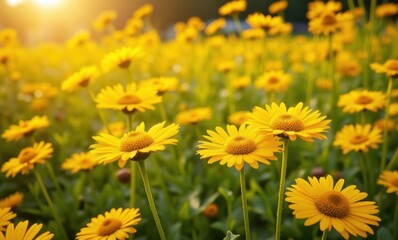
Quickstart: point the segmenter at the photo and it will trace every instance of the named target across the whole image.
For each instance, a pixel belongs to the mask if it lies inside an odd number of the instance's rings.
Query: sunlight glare
[[[34,3],[42,7],[52,7],[58,5],[60,2],[60,0],[33,0]]]
[[[27,1],[25,0],[7,0],[7,4],[12,7],[18,6],[19,5]]]

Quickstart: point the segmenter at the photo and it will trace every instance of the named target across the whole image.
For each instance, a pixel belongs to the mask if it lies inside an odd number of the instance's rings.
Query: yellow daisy
[[[247,4],[246,0],[234,0],[236,1],[231,1],[226,3],[219,8],[218,11],[221,16],[224,16],[236,14],[242,12],[246,10]]]
[[[250,76],[249,76],[243,75],[245,76],[242,76],[231,79],[231,81],[230,83],[232,88],[234,89],[241,90],[245,88],[250,85],[251,81],[251,80]]]
[[[267,32],[272,30],[270,29],[276,28],[281,24],[283,23],[283,19],[279,16],[273,17],[269,15],[265,16],[264,14],[260,13],[256,13],[251,14],[246,18],[246,22],[253,28],[261,28],[267,31]]]
[[[152,88],[156,89],[158,94],[161,95],[167,92],[175,91],[177,89],[178,85],[178,79],[175,77],[159,77],[155,78],[151,78],[146,80],[140,81],[140,87],[145,87]]]
[[[292,79],[291,75],[286,73],[282,71],[268,71],[270,72],[266,72],[259,76],[255,82],[255,86],[260,89],[262,89],[268,92],[285,92],[288,88],[290,85],[292,81]]]
[[[250,29],[245,29],[241,32],[241,36],[243,39],[254,40],[258,39],[262,39],[266,36],[266,32],[263,29],[259,28],[248,28]]]
[[[93,25],[94,29],[99,32],[101,32],[108,28],[116,18],[117,16],[117,12],[113,10],[108,10],[110,11],[105,11],[103,12],[94,20]]]
[[[212,35],[223,29],[226,25],[226,20],[224,18],[220,18],[213,21],[209,24],[208,25],[205,30],[205,34],[208,35]]]
[[[62,84],[62,90],[66,90],[70,92],[71,92],[81,87],[85,87],[90,83],[96,78],[99,76],[99,71],[96,66],[88,66],[90,67],[85,67],[81,69],[77,72],[73,74],[65,80]]]
[[[53,239],[54,235],[48,231],[41,234],[37,236],[37,235],[42,228],[44,224],[34,224],[29,227],[28,228],[29,222],[30,221],[22,221],[24,222],[19,222],[15,227],[13,223],[8,225],[6,230],[4,233],[0,232],[0,240],[34,240],[49,240]]]
[[[90,171],[96,165],[91,156],[89,153],[83,153],[77,153],[73,154],[70,158],[66,159],[64,163],[61,166],[62,169],[71,171],[72,173],[76,173],[83,170],[86,171]]]
[[[371,68],[377,73],[383,73],[390,77],[394,78],[398,77],[398,60],[396,59],[389,59],[383,64],[377,63],[373,63],[371,64]]]
[[[22,138],[22,137],[26,137],[30,136],[37,130],[45,128],[49,126],[49,122],[47,116],[39,117],[40,116],[36,116],[32,118],[32,119],[24,121],[19,121],[18,125],[12,125],[7,129],[6,129],[2,135],[2,138],[6,139],[8,142],[11,141],[16,141]]]
[[[383,92],[379,91],[357,90],[353,90],[346,94],[340,95],[338,102],[338,106],[343,108],[343,112],[347,112],[352,113],[359,112],[367,110],[370,111],[375,112],[385,106],[386,98],[385,94]]]
[[[137,161],[146,159],[152,152],[164,150],[166,144],[176,144],[178,140],[171,138],[178,133],[179,127],[178,125],[173,123],[164,128],[165,122],[160,123],[153,126],[147,131],[145,131],[145,124],[142,122],[135,130],[124,134],[124,137],[118,138],[109,134],[103,133],[98,136],[94,136],[93,138],[97,143],[90,146],[93,160],[97,163],[104,164],[110,163],[118,160],[119,167],[124,167],[124,166],[128,160],[132,160]]]
[[[203,107],[201,108],[195,108],[187,110],[185,110],[177,114],[176,118],[176,122],[183,125],[196,124],[202,121],[211,119],[212,111],[210,107]]]
[[[114,122],[109,124],[101,130],[100,129],[100,133],[105,133],[110,134],[117,137],[121,137],[126,131],[126,126],[125,122],[121,121],[117,121],[119,122]]]
[[[393,16],[398,14],[398,4],[392,3],[386,3],[382,4],[379,4],[381,5],[377,6],[375,13],[377,17],[381,17],[380,18]]]
[[[398,102],[393,102],[392,104],[391,102],[388,108],[388,111],[390,116],[394,116],[398,115]]]
[[[327,131],[330,127],[328,125],[331,120],[324,120],[327,116],[321,116],[318,111],[313,112],[307,107],[303,108],[303,103],[300,102],[294,107],[287,109],[285,104],[281,103],[279,106],[273,102],[271,106],[265,104],[265,109],[256,106],[252,113],[249,114],[249,120],[246,122],[260,129],[267,134],[271,134],[290,139],[290,140],[295,141],[298,136],[305,141],[312,142],[313,138],[320,139],[326,139],[326,137],[323,133]]]
[[[327,11],[323,13],[318,17],[313,19],[309,22],[308,29],[311,33],[316,34],[320,34],[327,35],[335,32],[341,28],[345,25],[352,24],[353,19],[353,15],[352,14],[348,12],[344,13],[335,13],[332,11]]]
[[[111,52],[104,57],[102,61],[102,65],[103,67],[105,72],[107,72],[113,69],[118,68],[126,69],[129,68],[131,63],[135,60],[141,57],[142,52],[141,51],[141,47],[137,47],[133,48],[129,47],[124,47]]]
[[[97,96],[95,100],[97,103],[97,108],[104,109],[112,109],[122,111],[126,113],[132,113],[137,110],[141,112],[145,112],[147,110],[153,110],[155,109],[153,105],[162,101],[162,97],[157,95],[156,89],[147,87],[143,88],[137,87],[136,83],[129,83],[125,89],[123,87],[120,83],[112,87],[107,87],[101,90],[101,91]]]
[[[367,152],[369,148],[376,149],[378,144],[382,142],[382,137],[380,128],[374,128],[369,124],[363,125],[357,124],[355,125],[348,125],[343,127],[336,135],[335,139],[333,143],[334,146],[339,146],[342,150],[344,154],[346,154],[352,151],[356,151],[356,152],[360,151]]]
[[[51,143],[46,143],[42,141],[33,145],[33,147],[29,147],[22,149],[17,157],[11,159],[4,163],[1,169],[1,172],[6,172],[6,177],[10,176],[15,177],[17,173],[21,173],[24,175],[34,168],[36,164],[43,164],[47,158],[49,158],[52,156],[53,150]]]
[[[268,11],[271,14],[275,14],[283,11],[287,8],[288,4],[288,1],[286,0],[283,0],[274,2],[269,6]]]
[[[243,123],[249,119],[248,114],[250,112],[242,111],[238,111],[233,113],[228,116],[228,123],[231,124],[238,126],[242,125]]]
[[[77,232],[76,239],[79,240],[124,240],[129,238],[129,234],[136,233],[137,231],[133,226],[138,224],[141,220],[140,216],[139,209],[131,208],[123,209],[121,208],[117,209],[113,208],[109,211],[105,212],[105,214],[99,214],[96,218],[92,218],[90,223],[88,223],[86,227],[82,228],[78,234]]]
[[[143,18],[148,16],[151,15],[154,9],[153,5],[148,3],[149,4],[145,4],[134,11],[133,16],[135,18]]]
[[[316,18],[323,14],[325,12],[338,12],[342,9],[342,5],[341,2],[338,2],[331,0],[326,2],[320,1],[314,1],[309,3],[308,6],[307,18],[311,19]]]
[[[383,171],[378,180],[377,183],[380,185],[387,187],[387,193],[394,193],[398,196],[398,170],[392,171],[384,170],[386,171]]]
[[[226,131],[220,127],[216,127],[215,131],[208,130],[207,132],[210,136],[203,136],[209,141],[199,141],[197,153],[201,155],[201,158],[209,158],[208,163],[211,164],[215,162],[220,162],[221,166],[227,164],[228,167],[235,167],[238,171],[242,169],[245,163],[249,164],[253,168],[257,169],[259,166],[258,162],[268,165],[270,164],[269,160],[277,160],[277,156],[273,155],[281,150],[280,146],[283,142],[278,141],[278,138],[273,136],[260,134],[256,128],[252,126],[241,125],[239,129],[233,125],[227,125],[227,131]]]
[[[12,222],[9,221],[16,217],[16,214],[11,211],[11,207],[7,207],[5,208],[0,208],[0,232],[1,232],[5,231],[7,226]]]
[[[308,177],[308,182],[301,178],[296,179],[296,184],[291,186],[286,194],[286,201],[290,203],[289,208],[293,210],[293,215],[299,219],[306,219],[303,225],[309,226],[320,222],[320,231],[329,231],[333,228],[342,235],[345,239],[349,239],[349,235],[358,236],[365,238],[367,237],[367,233],[374,234],[374,231],[368,225],[378,226],[381,219],[373,215],[379,212],[374,201],[361,201],[369,195],[358,190],[355,185],[351,185],[343,189],[344,179],[340,179],[335,185],[332,177],[329,175],[326,177],[322,177],[318,179],[315,177]]]
[[[24,196],[24,194],[19,192],[15,192],[15,193],[8,196],[4,198],[0,199],[0,208],[4,208],[8,207],[13,208],[21,204],[23,200]]]

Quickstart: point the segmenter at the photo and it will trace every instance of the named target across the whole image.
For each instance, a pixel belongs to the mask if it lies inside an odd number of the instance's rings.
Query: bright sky
[[[6,0],[7,4],[10,6],[17,6],[26,2],[30,1],[41,7],[52,7],[57,5],[62,1],[60,0]]]

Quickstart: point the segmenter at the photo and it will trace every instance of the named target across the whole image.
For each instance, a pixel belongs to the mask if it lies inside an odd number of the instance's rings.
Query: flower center
[[[18,157],[20,163],[24,163],[28,162],[33,159],[33,158],[37,156],[37,151],[35,150],[31,147],[30,147],[22,150]]]
[[[328,13],[324,15],[322,19],[322,25],[327,25],[325,26],[332,25],[336,24],[337,20],[336,22],[336,18],[334,14],[332,13]]]
[[[283,114],[273,118],[270,122],[270,126],[274,129],[278,130],[291,131],[298,132],[304,129],[304,125],[301,120],[297,117],[289,114]]]
[[[136,151],[144,148],[152,144],[153,140],[151,136],[146,133],[142,132],[133,132],[128,134],[127,134],[122,138],[120,146],[120,151],[127,152]]]
[[[364,95],[360,96],[355,100],[356,105],[357,104],[365,105],[370,103],[373,102],[373,99],[368,96]]]
[[[120,220],[111,218],[107,219],[105,219],[99,227],[98,230],[98,235],[103,236],[108,236],[119,230],[122,224]]]
[[[398,60],[389,60],[385,63],[385,67],[390,70],[393,70],[398,71]]]
[[[127,94],[123,96],[117,101],[117,104],[122,105],[137,104],[141,102],[141,99],[138,97],[134,95],[130,94]]]
[[[354,136],[354,137],[350,139],[350,143],[356,145],[362,144],[363,143],[367,141],[369,139],[366,136],[362,135],[358,135]]]
[[[90,78],[88,77],[84,77],[86,78],[81,79],[79,83],[79,86],[82,87],[86,87],[89,83],[90,82]]]
[[[121,68],[128,68],[130,66],[131,60],[129,59],[124,59],[126,60],[121,60],[123,61],[119,62],[118,66]]]
[[[227,141],[225,150],[226,150],[227,153],[235,155],[241,155],[248,154],[252,152],[256,149],[256,145],[254,141],[251,139],[246,138],[241,136],[237,136]]]
[[[318,197],[315,201],[315,205],[318,210],[322,213],[330,217],[340,218],[344,218],[348,215],[350,211],[350,207],[348,199],[339,192],[333,191],[323,193],[319,198]]]
[[[396,187],[398,187],[398,178],[394,178],[393,180],[392,178],[391,184]]]
[[[273,84],[275,84],[279,82],[279,78],[272,76],[271,78],[270,76],[268,83]]]

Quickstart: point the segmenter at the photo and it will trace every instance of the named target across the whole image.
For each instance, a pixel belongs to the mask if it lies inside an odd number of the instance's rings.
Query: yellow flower
[[[86,30],[82,30],[74,34],[71,38],[67,40],[66,45],[66,46],[70,48],[74,48],[78,47],[83,46],[87,43],[88,43],[91,38],[91,36],[90,32]]]
[[[153,13],[154,8],[152,4],[145,4],[139,8],[133,12],[133,17],[136,18],[140,19],[148,16]]]
[[[324,120],[327,116],[321,116],[318,111],[313,112],[307,107],[303,108],[303,103],[300,102],[294,107],[287,109],[285,104],[281,103],[279,106],[273,102],[271,106],[265,104],[265,109],[256,106],[252,113],[249,114],[249,120],[246,122],[260,129],[267,134],[271,134],[289,139],[293,141],[298,137],[305,141],[312,142],[313,138],[320,139],[326,139],[326,136],[322,133],[326,132],[329,127],[330,120]]]
[[[245,88],[250,85],[251,81],[251,80],[250,76],[244,75],[246,76],[242,76],[231,79],[231,81],[230,83],[232,88],[235,89],[240,90]]]
[[[275,14],[283,11],[287,8],[288,4],[288,1],[286,0],[283,0],[274,2],[269,6],[268,11],[271,14]]]
[[[266,30],[267,31],[283,23],[283,19],[281,17],[277,16],[278,17],[273,17],[269,15],[265,16],[264,14],[260,13],[254,13],[247,16],[246,22],[253,28],[262,28]]]
[[[131,83],[127,85],[125,90],[122,85],[118,84],[112,87],[107,87],[101,90],[101,91],[97,96],[95,100],[97,103],[97,108],[104,109],[112,109],[122,111],[126,113],[132,113],[137,110],[141,112],[145,112],[147,110],[153,110],[155,109],[153,105],[162,101],[162,97],[157,95],[156,89],[146,87],[144,88],[138,88],[135,83]]]
[[[110,134],[117,137],[121,137],[126,131],[126,127],[125,122],[121,121],[117,122],[116,122],[108,124],[106,128],[105,126],[100,132],[101,133],[105,133]]]
[[[369,147],[375,149],[379,146],[376,145],[382,142],[381,130],[378,128],[372,128],[370,124],[363,125],[358,124],[354,125],[347,125],[342,128],[336,135],[335,139],[333,143],[334,146],[339,146],[342,150],[344,154],[354,151],[358,152],[359,151],[368,152]]]
[[[183,111],[177,114],[176,118],[176,122],[183,125],[196,124],[202,121],[211,119],[212,111],[209,107],[204,107],[202,108],[195,108]]]
[[[392,171],[387,170],[383,171],[378,180],[377,183],[380,185],[387,187],[387,193],[395,193],[398,197],[398,172],[397,170],[393,171]]]
[[[217,62],[216,67],[216,68],[219,72],[223,72],[224,73],[228,72],[232,70],[236,67],[236,64],[234,60],[225,60]]]
[[[242,12],[246,10],[247,4],[246,0],[233,0],[235,1],[228,2],[221,6],[218,10],[219,14],[222,16],[224,16],[236,14]]]
[[[352,113],[364,111],[366,110],[374,112],[384,107],[386,99],[386,97],[384,93],[380,91],[357,90],[353,90],[346,94],[340,95],[338,102],[338,106],[343,107],[343,112],[347,112]]]
[[[353,19],[353,15],[352,14],[348,12],[344,13],[337,13],[337,14],[332,11],[327,11],[322,13],[319,17],[313,19],[309,22],[309,26],[308,30],[312,33],[317,35],[319,34],[328,35],[335,32],[343,26],[343,25],[352,24]]]
[[[128,47],[122,47],[124,48],[117,49],[112,52],[108,53],[102,60],[102,65],[105,72],[107,72],[115,68],[117,68],[128,69],[133,61],[136,60],[142,56],[141,47],[134,47],[136,48]]]
[[[35,131],[41,129],[46,128],[49,126],[49,122],[47,116],[39,117],[40,116],[36,116],[31,119],[26,121],[19,121],[18,125],[12,125],[7,129],[6,129],[2,135],[2,138],[6,139],[8,142],[11,141],[16,141],[22,138],[23,137],[31,136]]]
[[[64,163],[61,166],[62,169],[71,171],[72,173],[76,173],[83,170],[86,171],[91,171],[94,166],[96,165],[91,156],[89,153],[83,153],[85,152],[81,153],[77,153],[73,154],[70,158],[66,159]]]
[[[284,92],[287,90],[291,83],[292,79],[291,75],[286,73],[282,71],[270,71],[264,73],[258,77],[258,78],[255,82],[255,86],[260,89],[262,89],[268,92]]]
[[[228,116],[228,123],[238,126],[242,125],[245,122],[249,119],[248,112],[244,111],[237,111],[239,112],[235,112]]]
[[[212,35],[223,29],[226,25],[226,20],[224,18],[221,18],[217,19],[208,24],[208,25],[205,30],[205,34],[208,35]]]
[[[342,52],[337,55],[336,60],[336,68],[339,73],[343,76],[354,77],[358,76],[361,71],[361,66],[359,62],[356,58],[352,57],[350,53],[344,52]]]
[[[325,12],[338,12],[342,9],[342,5],[341,2],[336,2],[332,0],[325,3],[326,2],[320,1],[314,1],[309,3],[308,6],[307,18],[312,19],[316,18],[323,14]]]
[[[99,71],[96,66],[88,66],[90,67],[85,67],[81,69],[77,72],[73,74],[65,80],[62,84],[62,90],[66,90],[70,92],[74,91],[75,90],[80,87],[85,87],[90,83],[96,78],[99,76]]]
[[[145,124],[142,122],[135,130],[124,134],[124,137],[118,138],[109,134],[103,133],[98,136],[94,136],[93,138],[97,143],[90,146],[92,149],[90,152],[95,163],[106,164],[118,161],[119,168],[124,166],[128,160],[138,161],[146,159],[152,152],[163,150],[166,149],[164,145],[169,144],[175,145],[178,140],[171,138],[178,133],[179,126],[174,123],[164,128],[165,122],[160,123],[153,126],[147,131],[145,131]]]
[[[17,44],[19,40],[18,37],[18,35],[16,29],[10,28],[5,28],[0,31],[0,45],[2,45],[6,47],[8,46]]]
[[[385,127],[385,119],[383,118],[376,120],[373,125],[376,128],[382,129],[380,130],[383,131]],[[392,119],[388,119],[387,127],[387,131],[391,131],[394,130],[396,125],[394,120]]]
[[[155,78],[151,78],[146,80],[140,81],[140,87],[145,87],[152,88],[156,89],[159,95],[161,95],[167,92],[174,91],[177,89],[178,85],[178,79],[174,77],[159,77]]]
[[[76,239],[79,240],[123,240],[129,238],[129,234],[138,232],[133,226],[138,224],[141,220],[139,210],[134,208],[118,209],[113,208],[109,211],[105,212],[105,214],[99,214],[96,218],[92,218],[90,223],[88,223],[86,227],[82,228],[78,234],[77,232]]]
[[[108,28],[116,18],[117,16],[117,12],[113,10],[109,10],[111,11],[105,11],[103,12],[94,20],[93,25],[94,29],[99,32],[101,32]]]
[[[393,102],[392,104],[391,102],[388,108],[388,111],[390,116],[394,116],[398,115],[398,102]]]
[[[243,39],[254,40],[258,39],[262,39],[266,36],[266,32],[263,29],[259,28],[248,28],[250,29],[245,29],[241,32],[241,36]]]
[[[215,162],[220,162],[221,166],[227,164],[228,167],[235,167],[238,171],[242,169],[245,163],[249,164],[253,168],[257,169],[259,166],[258,162],[268,165],[270,164],[269,160],[277,160],[277,158],[274,154],[281,151],[280,145],[283,143],[279,141],[277,137],[262,135],[255,127],[251,126],[242,125],[238,128],[233,125],[227,125],[227,131],[226,131],[220,127],[216,127],[215,131],[208,130],[207,132],[210,136],[203,136],[209,141],[199,141],[197,153],[201,155],[201,158],[209,158],[208,163],[211,164]]]
[[[21,173],[24,175],[34,168],[36,164],[43,164],[47,158],[49,158],[52,156],[53,150],[51,143],[46,143],[42,141],[33,145],[33,147],[29,147],[22,149],[17,157],[9,159],[8,161],[4,163],[1,169],[1,172],[6,172],[6,177],[10,176],[15,177],[17,173]]]
[[[6,207],[4,208],[0,208],[0,233],[6,230],[6,226],[7,226],[11,223],[10,220],[11,220],[17,216],[16,214],[11,211],[11,207]]]
[[[376,16],[380,18],[393,16],[397,14],[398,14],[398,4],[394,3],[385,3],[378,6],[377,7],[375,12]]]
[[[22,221],[24,222],[19,222],[15,227],[13,223],[8,225],[6,230],[4,233],[0,232],[0,240],[33,240],[31,239],[38,240],[49,240],[53,239],[54,234],[53,234],[48,231],[41,234],[37,236],[37,235],[42,228],[44,224],[34,224],[29,227],[28,228],[29,222],[30,221]]]
[[[323,90],[327,91],[331,91],[332,89],[333,83],[334,82],[329,79],[321,78],[320,78],[316,80],[316,87]]]
[[[398,77],[398,60],[396,59],[388,59],[384,64],[376,63],[372,63],[371,66],[372,70],[373,70],[377,73],[383,73],[390,77],[394,78]]]
[[[8,196],[4,198],[0,199],[0,209],[2,208],[6,208],[8,207],[13,208],[21,204],[23,200],[24,196],[23,193],[17,192],[15,192],[15,193]]]
[[[345,238],[343,239],[348,239],[350,235],[359,236],[366,239],[367,233],[374,234],[374,231],[368,225],[378,226],[381,219],[373,215],[379,212],[374,201],[361,201],[369,195],[358,190],[355,185],[351,185],[343,189],[344,179],[340,179],[335,185],[332,177],[329,175],[326,177],[321,177],[318,179],[315,177],[308,177],[308,182],[301,178],[296,179],[296,184],[289,188],[287,194],[286,201],[290,203],[289,208],[293,210],[293,215],[298,219],[306,219],[303,225],[308,226],[318,223],[321,231],[329,231],[333,228]]]
[[[30,97],[41,98],[51,98],[55,97],[58,93],[58,89],[50,84],[46,82],[43,82],[39,83],[24,83],[21,87],[20,92],[24,95],[29,95]]]

